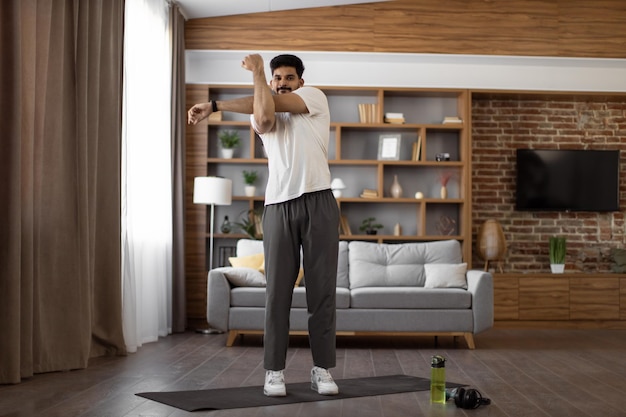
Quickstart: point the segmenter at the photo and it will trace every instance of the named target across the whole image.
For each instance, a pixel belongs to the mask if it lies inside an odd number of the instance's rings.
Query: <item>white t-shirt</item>
[[[265,205],[280,203],[297,198],[306,193],[318,191],[330,188],[330,172],[328,164],[328,155],[330,116],[327,99],[323,92],[317,88],[305,86],[295,90],[292,94],[298,94],[304,101],[309,112],[301,114],[283,113],[276,113],[275,127],[269,132],[259,135],[263,142],[268,159],[269,176],[265,196]],[[253,128],[258,131],[252,114],[251,121]]]

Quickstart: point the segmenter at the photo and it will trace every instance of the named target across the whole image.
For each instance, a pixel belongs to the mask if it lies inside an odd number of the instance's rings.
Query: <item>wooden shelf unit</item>
[[[461,242],[464,260],[471,265],[471,194],[470,93],[464,89],[427,89],[360,87],[319,87],[327,95],[331,115],[329,161],[332,177],[342,178],[347,187],[337,202],[347,220],[352,234],[342,234],[340,239],[393,243],[455,239]],[[226,215],[232,223],[238,221],[250,210],[262,210],[264,189],[267,178],[267,161],[261,140],[250,127],[249,116],[224,112],[220,121],[208,120],[187,128],[186,177],[187,190],[186,201],[186,254],[189,316],[204,315],[206,302],[206,273],[207,257],[206,242],[209,235],[209,220],[206,207],[192,204],[193,177],[198,176],[217,175],[233,179],[233,204],[229,206],[216,206],[215,245],[233,245],[243,234],[220,234],[218,228]],[[212,99],[223,100],[252,95],[252,86],[189,84],[187,88],[187,106]],[[237,130],[243,140],[233,159],[221,159],[217,134],[222,130]],[[380,135],[401,134],[399,160],[378,160],[378,152]],[[257,194],[253,197],[244,197],[243,169],[258,171]],[[376,236],[359,233],[361,220],[374,216],[384,227]],[[377,104],[377,110],[373,123],[360,123],[358,104]],[[441,199],[438,177],[445,173],[453,173],[448,188],[448,198]],[[404,113],[405,124],[383,123],[384,113]],[[389,191],[395,175],[404,189],[402,198],[392,198]],[[451,220],[455,227],[444,235],[436,225],[443,220]],[[377,190],[379,198],[359,197],[364,188]],[[445,116],[458,116],[463,123],[441,124]],[[412,147],[421,140],[421,151],[418,160],[413,160]],[[435,161],[438,153],[450,153],[450,161]],[[397,222],[402,226],[402,235],[394,236],[394,227]],[[416,191],[423,192],[424,199],[414,198]],[[215,258],[214,265],[220,265]]]
[[[626,274],[601,274],[567,273],[561,274],[537,273],[516,273],[494,274],[494,301],[495,319],[497,327],[570,327],[575,328],[602,327],[626,329]]]

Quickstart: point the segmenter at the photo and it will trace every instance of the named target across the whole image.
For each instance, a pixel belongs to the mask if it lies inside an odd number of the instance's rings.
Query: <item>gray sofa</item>
[[[340,241],[337,281],[337,335],[389,334],[396,335],[463,336],[470,350],[475,348],[473,335],[488,329],[493,326],[493,279],[490,273],[477,270],[467,270],[462,260],[460,244],[456,239],[421,243],[381,244],[358,241]],[[208,277],[207,321],[212,328],[228,333],[227,346],[231,346],[240,334],[262,334],[264,328],[265,276],[254,267],[223,267],[210,270]],[[289,326],[293,334],[306,334],[308,317],[305,298],[306,278],[305,272],[303,285],[295,287]],[[263,251],[262,242],[243,239],[237,242],[237,260],[255,258],[257,262]]]

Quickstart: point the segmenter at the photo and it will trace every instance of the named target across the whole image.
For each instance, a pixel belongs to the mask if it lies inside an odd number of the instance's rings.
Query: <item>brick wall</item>
[[[504,272],[549,272],[548,247],[548,236],[558,235],[567,236],[567,250],[566,271],[611,272],[610,248],[624,248],[626,241],[624,211],[626,207],[626,172],[626,98],[615,96],[602,97],[582,96],[500,95],[482,93],[472,96],[472,168],[474,267],[482,268],[485,262],[476,255],[476,237],[483,222],[491,218],[498,220],[502,226],[507,240],[508,253],[504,265]],[[620,205],[623,211],[608,213],[586,212],[521,212],[515,210],[515,187],[516,163],[515,152],[517,148],[598,149],[618,149],[622,151],[620,166]]]

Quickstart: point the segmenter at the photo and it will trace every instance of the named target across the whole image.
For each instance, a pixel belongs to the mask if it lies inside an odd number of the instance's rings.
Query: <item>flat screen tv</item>
[[[516,209],[522,211],[593,211],[600,212],[619,211],[619,176],[620,154],[619,150],[559,150],[517,149]]]

